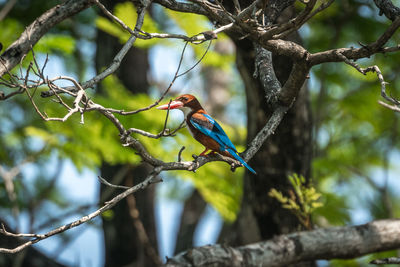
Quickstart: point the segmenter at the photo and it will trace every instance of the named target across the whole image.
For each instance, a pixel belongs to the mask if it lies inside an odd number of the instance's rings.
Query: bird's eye
[[[189,99],[185,97],[182,97],[183,102],[184,101],[187,101]]]

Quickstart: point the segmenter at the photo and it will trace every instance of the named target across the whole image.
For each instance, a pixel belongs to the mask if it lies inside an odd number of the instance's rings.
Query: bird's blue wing
[[[222,152],[223,151],[224,151],[228,149],[228,148],[236,152],[237,152],[236,148],[235,147],[227,135],[219,124],[212,117],[207,114],[200,114],[205,118],[203,119],[197,119],[193,117],[190,120],[193,126],[204,134],[212,138],[220,144]]]
[[[197,129],[204,134],[210,137],[219,143],[221,151],[227,151],[235,158],[240,162],[248,169],[253,173],[256,174],[256,172],[236,153],[238,153],[235,147],[226,134],[222,128],[212,117],[207,114],[200,114],[204,117],[196,118],[192,116],[190,120],[191,124]]]

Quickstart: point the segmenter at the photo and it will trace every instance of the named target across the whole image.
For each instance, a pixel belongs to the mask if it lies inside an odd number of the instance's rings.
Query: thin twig
[[[179,150],[178,157],[178,162],[181,162],[182,161],[181,157],[182,153],[185,148],[185,146],[181,146],[183,147]]]
[[[112,109],[106,109],[110,112],[116,113],[122,115],[129,115],[136,114],[140,112],[148,110],[156,106],[162,101],[173,85],[175,83],[176,79],[186,74],[192,70],[203,60],[209,49],[211,45],[212,40],[210,40],[210,42],[206,50],[203,54],[201,58],[192,66],[187,70],[181,73],[179,73],[180,69],[181,68],[184,55],[186,49],[189,42],[185,42],[184,48],[183,49],[181,53],[179,62],[173,78],[169,85],[164,91],[160,98],[149,106],[132,111],[127,111]]]
[[[119,185],[115,185],[110,183],[106,180],[100,176],[97,176],[101,183],[102,183],[110,187],[120,189],[125,189],[125,190],[130,188],[130,187]]]
[[[282,30],[286,27],[282,26],[281,25],[281,30],[280,28],[281,33],[277,34],[275,33],[273,37],[273,38],[278,39],[282,39],[289,35],[291,33],[297,30],[313,17],[320,12],[324,10],[330,6],[335,0],[329,0],[320,4],[312,13],[311,11],[315,4],[315,2],[311,9],[305,9],[304,12],[305,17],[301,19],[297,19],[300,15],[296,18],[297,20],[288,23],[293,23],[292,25],[288,24],[289,27],[282,32]]]
[[[339,57],[347,64],[351,66],[364,75],[365,75],[369,72],[374,72],[376,73],[381,86],[381,96],[386,100],[394,105],[394,106],[389,105],[382,102],[378,102],[382,105],[393,110],[398,111],[400,105],[400,101],[392,97],[387,95],[386,90],[386,85],[388,84],[384,79],[382,73],[377,65],[370,66],[366,68],[361,68],[358,64],[353,61],[350,60],[341,53],[340,52],[336,52],[338,57]]]
[[[400,112],[400,108],[399,106],[391,105],[379,100],[378,103],[383,106],[394,111],[399,112]]]

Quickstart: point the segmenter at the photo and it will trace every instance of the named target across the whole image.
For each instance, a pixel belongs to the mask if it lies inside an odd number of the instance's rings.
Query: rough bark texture
[[[393,5],[392,1],[388,0],[374,0],[375,4],[377,5],[380,10],[380,15],[384,15],[383,14],[388,18],[393,21],[397,18],[396,17],[400,16],[400,8],[397,7]]]
[[[126,202],[122,202],[113,209],[114,213],[111,219],[103,219],[103,227],[105,239],[105,266],[155,266],[154,260],[151,256],[147,255],[148,250],[140,240],[138,230],[134,227],[133,220],[129,213],[129,208]],[[132,47],[123,60],[116,74],[125,87],[134,93],[147,93],[149,85],[147,78],[147,73],[149,69],[148,56],[147,50],[140,49]],[[150,242],[151,246],[157,250],[157,244],[154,213],[154,196],[155,192],[154,187],[135,193],[136,207],[139,212],[139,217],[144,226]],[[117,39],[98,30],[97,42],[96,63],[97,70],[109,65],[116,53],[121,49],[121,45]],[[134,167],[123,177],[121,184],[136,184],[140,182],[146,177],[150,170],[144,165]],[[102,176],[111,179],[117,173],[121,166],[110,166],[104,163],[101,169]],[[101,1],[112,11],[116,1]],[[102,187],[102,193],[109,188]],[[128,178],[132,182],[127,182]]]
[[[286,115],[274,134],[267,141],[250,161],[250,165],[254,167],[257,172],[256,176],[247,173],[245,177],[245,184],[241,211],[236,222],[233,226],[233,231],[229,226],[222,235],[222,241],[227,241],[234,246],[252,243],[271,238],[276,235],[295,231],[300,229],[299,220],[288,210],[282,208],[280,203],[268,196],[268,192],[273,188],[287,193],[291,188],[286,177],[290,174],[297,173],[309,177],[310,171],[311,139],[311,116],[307,90],[303,87],[294,105]],[[267,104],[268,96],[259,80],[253,78],[255,57],[255,51],[253,45],[248,41],[235,41],[237,48],[237,63],[239,71],[245,84],[247,99],[248,131],[248,140],[252,140],[272,114],[274,108]],[[285,84],[292,69],[293,62],[289,57],[273,55],[273,69],[281,85]],[[293,41],[299,41],[298,37],[295,35],[291,37]],[[286,19],[292,14],[288,13]]]
[[[271,267],[278,266],[299,266],[299,262],[321,259],[329,259],[340,258],[344,259],[358,257],[369,253],[393,249],[400,246],[400,220],[387,220],[375,221],[370,223],[358,226],[338,227],[301,232],[278,236],[270,240],[236,248],[229,247],[222,245],[207,246],[191,249],[184,253],[178,255],[167,262],[166,266],[267,266]]]

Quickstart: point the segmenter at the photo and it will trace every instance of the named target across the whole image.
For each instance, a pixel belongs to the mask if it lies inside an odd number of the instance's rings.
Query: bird
[[[206,156],[207,151],[211,150],[209,154],[217,153],[237,160],[250,171],[255,174],[257,173],[238,155],[237,150],[225,132],[215,119],[214,119],[205,111],[196,97],[190,94],[184,94],[169,103],[156,107],[161,110],[178,109],[184,113],[185,120],[188,127],[189,131],[194,138],[206,148],[199,156]]]

